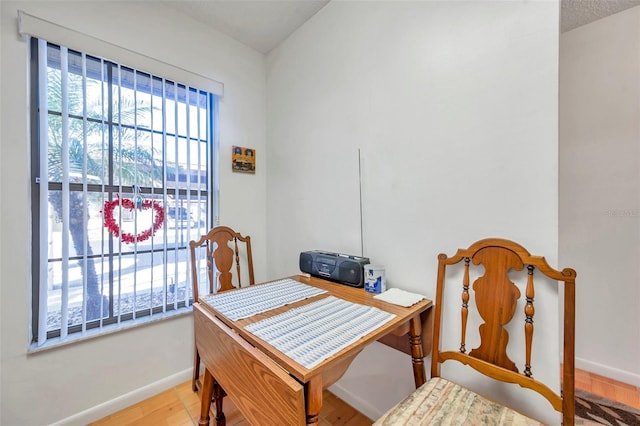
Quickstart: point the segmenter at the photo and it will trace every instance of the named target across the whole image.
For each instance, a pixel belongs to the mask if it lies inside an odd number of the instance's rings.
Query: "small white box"
[[[364,282],[365,291],[372,293],[383,293],[386,289],[385,274],[385,270],[384,266],[368,264],[364,265],[365,283]]]

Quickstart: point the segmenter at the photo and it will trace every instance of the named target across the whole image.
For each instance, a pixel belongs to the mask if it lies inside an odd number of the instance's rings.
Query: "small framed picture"
[[[255,174],[255,164],[256,158],[255,153],[255,149],[237,146],[232,146],[232,171],[237,172]]]

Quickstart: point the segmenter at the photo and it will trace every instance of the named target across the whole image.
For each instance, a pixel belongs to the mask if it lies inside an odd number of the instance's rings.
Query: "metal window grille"
[[[33,38],[31,43],[33,104],[32,181],[33,265],[32,342],[39,347],[52,337],[61,340],[114,329],[189,309],[192,300],[188,261],[188,242],[206,232],[211,226],[217,200],[213,200],[215,152],[214,138],[217,112],[217,96],[149,73]]]

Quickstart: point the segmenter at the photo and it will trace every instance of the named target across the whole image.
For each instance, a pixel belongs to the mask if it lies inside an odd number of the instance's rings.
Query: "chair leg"
[[[192,391],[197,392],[200,387],[199,371],[200,361],[200,357],[197,348],[195,348],[194,353],[194,366],[192,380]]]
[[[216,417],[215,415],[216,426],[226,426],[226,421],[225,416],[223,410],[223,399],[226,395],[226,393],[220,384],[213,378],[214,385],[213,394],[213,398],[215,405],[215,409]]]

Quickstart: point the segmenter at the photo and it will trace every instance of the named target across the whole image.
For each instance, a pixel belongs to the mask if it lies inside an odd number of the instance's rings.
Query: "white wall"
[[[17,35],[17,10],[21,9],[40,17],[207,76],[225,84],[225,97],[220,102],[221,222],[251,234],[253,238],[256,279],[266,280],[266,193],[265,64],[263,55],[161,5],[144,2],[8,2],[1,3],[1,65],[0,202],[4,208],[0,217],[0,236],[1,402],[2,408],[0,423],[7,426],[49,424],[73,416],[71,424],[84,424],[160,391],[169,386],[189,379],[192,365],[193,331],[191,316],[185,316],[52,350],[31,355],[27,355],[30,294],[29,152],[27,86],[27,46]],[[258,161],[256,175],[231,174],[231,145],[247,146],[256,148]]]
[[[557,264],[558,82],[558,32],[559,6],[557,2],[352,2],[332,1],[267,57],[268,229],[269,276],[297,274],[300,250],[320,249],[360,254],[358,148],[362,155],[364,254],[385,267],[389,285],[433,296],[438,252],[452,253],[484,237],[504,237],[521,243],[534,254],[545,255],[552,266]],[[332,390],[367,415],[375,418],[413,388],[409,358],[379,344],[364,351]],[[538,335],[549,357],[538,364],[538,375],[558,378],[557,331]],[[541,320],[556,318],[556,305],[535,312]],[[549,404],[543,403],[549,424],[558,421]],[[537,412],[526,402],[516,403],[526,412]]]
[[[560,240],[559,255],[562,262],[575,267],[578,272],[577,298],[576,361],[578,367],[640,387],[640,311],[637,304],[640,299],[640,7],[635,7],[565,33],[560,38]]]

